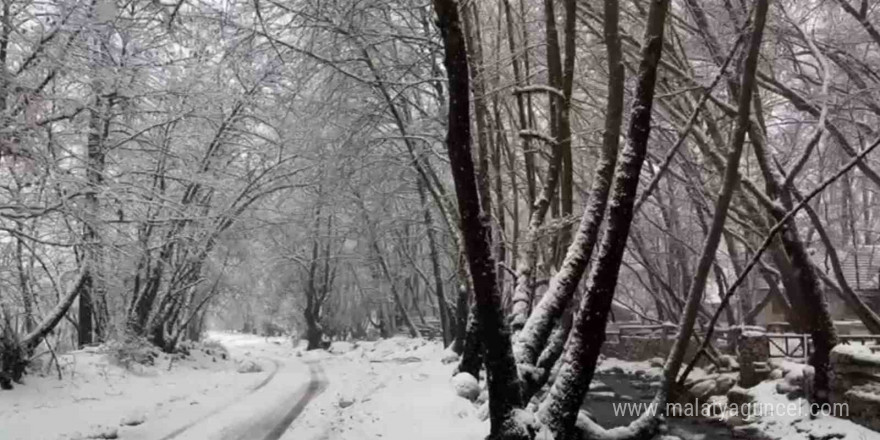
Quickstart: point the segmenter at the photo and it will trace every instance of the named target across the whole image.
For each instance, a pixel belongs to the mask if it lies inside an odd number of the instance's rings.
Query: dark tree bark
[[[650,4],[631,118],[628,131],[628,140],[616,169],[606,227],[597,260],[590,274],[587,293],[582,300],[575,318],[572,332],[567,343],[562,367],[542,410],[540,417],[557,438],[566,438],[571,434],[579,409],[593,376],[601,346],[605,338],[605,329],[634,212],[633,209],[642,165],[646,156],[651,127],[651,117],[657,71],[663,48],[663,33],[669,0],[652,0]]]
[[[478,316],[476,312],[475,305],[470,308],[468,316],[465,337],[459,364],[455,371],[457,373],[462,372],[471,374],[474,378],[480,378],[479,374],[484,361],[483,356],[483,346],[480,339],[480,334]]]
[[[456,1],[451,0],[434,0],[434,6],[443,40],[445,52],[444,62],[449,83],[449,93],[450,99],[446,142],[452,175],[455,183],[462,234],[474,288],[475,304],[480,332],[485,349],[485,365],[488,373],[489,409],[491,424],[491,437],[501,439],[528,439],[529,434],[521,419],[515,416],[516,411],[523,405],[520,385],[512,351],[509,329],[503,317],[501,293],[497,287],[496,267],[491,252],[488,220],[480,207],[475,176],[474,162],[471,154],[469,80],[467,52]]]

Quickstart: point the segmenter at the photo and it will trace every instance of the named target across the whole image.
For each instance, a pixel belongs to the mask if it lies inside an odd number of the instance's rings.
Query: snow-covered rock
[[[734,356],[728,355],[723,355],[719,357],[719,361],[724,369],[731,371],[738,371],[740,368],[739,364]]]
[[[97,439],[119,439],[118,429],[117,427],[109,426],[103,426],[99,425],[97,426],[93,426],[87,433],[83,434],[74,435],[73,438],[78,440]]]
[[[441,363],[445,364],[449,364],[457,362],[460,360],[460,355],[454,351],[450,348],[445,350],[441,359]]]
[[[355,399],[350,396],[343,396],[338,399],[337,405],[341,408],[347,408],[351,406],[355,403]]]
[[[128,366],[128,370],[136,376],[143,377],[157,377],[159,374],[158,370],[154,367],[137,363],[133,363]]]
[[[740,405],[752,402],[755,398],[750,394],[749,390],[743,388],[739,386],[734,386],[727,392],[727,396],[729,403],[736,405]]]
[[[736,384],[738,379],[738,375],[731,373],[726,373],[719,376],[716,381],[716,388],[713,393],[716,394],[725,394]]]
[[[344,341],[336,341],[332,342],[328,350],[331,354],[344,354],[354,350],[355,346],[352,343]]]
[[[456,393],[458,396],[471,401],[475,401],[479,397],[481,390],[479,382],[469,373],[457,373],[452,379],[452,383]]]
[[[709,396],[715,391],[717,384],[714,379],[709,378],[696,383],[688,389],[692,396],[697,399],[704,399]]]
[[[254,373],[258,373],[263,371],[263,367],[258,363],[254,361],[250,360],[245,360],[239,364],[236,370],[238,373],[245,374]]]
[[[146,420],[146,414],[143,412],[134,412],[127,415],[120,421],[120,425],[127,426],[137,426],[143,424]]]

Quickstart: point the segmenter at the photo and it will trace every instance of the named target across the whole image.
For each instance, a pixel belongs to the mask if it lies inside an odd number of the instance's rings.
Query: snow
[[[855,363],[867,366],[880,366],[880,354],[874,353],[869,346],[858,344],[838,344],[832,351],[830,356],[833,363]]]
[[[190,358],[173,360],[167,355],[161,354],[153,367],[138,365],[130,370],[114,364],[102,350],[91,349],[86,351],[78,351],[59,356],[64,379],[59,380],[53,368],[46,376],[32,375],[25,376],[25,385],[18,385],[13,390],[0,392],[0,439],[9,440],[74,439],[116,430],[122,438],[138,438],[138,433],[153,432],[149,435],[141,434],[140,438],[156,438],[157,425],[166,425],[168,421],[196,418],[232,401],[265,380],[272,369],[272,365],[264,365],[265,373],[237,374],[235,363],[217,355],[211,356],[200,350],[193,350]],[[265,360],[254,358],[255,362],[266,364]]]
[[[600,360],[599,364],[596,368],[596,374],[602,374],[635,375],[640,376],[644,375],[650,377],[658,377],[662,376],[662,368],[652,366],[651,361],[628,361],[615,358],[605,358]],[[696,368],[694,373],[701,374],[702,372],[697,373]]]
[[[445,364],[441,361],[445,354],[440,344],[405,338],[393,338],[376,342],[360,342],[357,349],[344,355],[328,355],[317,352],[302,353],[304,358],[319,358],[329,380],[328,389],[313,401],[287,430],[281,440],[357,440],[379,438],[384,440],[443,439],[483,440],[489,432],[489,423],[478,418],[479,406],[456,395],[452,381],[455,363]],[[341,398],[354,400],[352,404],[343,408],[338,403]]]
[[[481,390],[477,379],[468,373],[460,373],[455,375],[452,379],[453,388],[458,396],[474,402],[480,394]]]
[[[168,371],[169,357],[162,354],[154,367],[144,367],[136,373],[113,364],[101,350],[79,351],[63,356],[64,378],[28,376],[28,384],[0,394],[0,439],[71,439],[102,435],[134,440],[156,440],[187,428],[174,440],[232,438],[263,438],[262,432],[303,397],[301,390],[316,376],[322,385],[316,396],[280,437],[284,440],[441,439],[483,440],[489,432],[485,398],[472,402],[457,395],[456,384],[474,385],[474,381],[464,376],[453,379],[454,363],[441,362],[450,354],[437,343],[401,337],[373,342],[336,343],[331,350],[306,351],[304,342],[293,345],[288,339],[214,333],[212,338],[227,347],[234,360],[223,361],[196,349],[190,359],[176,360]],[[736,429],[747,435],[759,431],[779,440],[810,440],[814,438],[880,439],[880,435],[848,420],[827,416],[811,418],[806,400],[791,400],[776,389],[783,380],[765,381],[747,391],[757,404],[787,409],[748,417]],[[662,371],[647,362],[631,362],[608,358],[601,361],[598,372],[649,376]],[[788,362],[780,364],[788,380],[802,376],[804,365]],[[237,373],[237,368],[250,362],[262,366],[263,372]],[[516,421],[524,426],[534,424],[531,412],[520,413]],[[695,370],[693,378],[706,375],[700,370]],[[478,384],[481,398],[486,391]],[[623,432],[607,431],[613,437]]]
[[[115,433],[122,438],[134,440],[162,438],[182,428],[194,425],[177,439],[216,438],[218,433],[229,430],[268,410],[290,394],[290,390],[308,381],[308,367],[299,362],[286,362],[294,353],[289,342],[281,338],[263,338],[247,335],[212,334],[212,338],[226,346],[235,360],[224,360],[218,355],[211,356],[200,350],[192,350],[191,358],[173,359],[165,354],[160,355],[154,366],[133,365],[128,369],[119,366],[110,360],[103,349],[73,352],[62,356],[64,379],[59,381],[56,376],[26,376],[27,384],[0,395],[3,400],[12,402],[12,406],[0,405],[0,439],[76,439]],[[236,372],[242,365],[250,366],[247,374]],[[261,387],[271,379],[273,387]],[[262,371],[254,372],[253,365],[258,365]],[[210,418],[211,423],[199,423]]]
[[[780,380],[762,382],[749,390],[750,394],[755,397],[755,404],[771,410],[767,411],[762,410],[760,416],[750,418],[749,421],[754,422],[750,426],[766,434],[770,438],[784,440],[838,439],[847,440],[880,440],[880,434],[846,419],[825,415],[820,415],[815,418],[810,417],[810,403],[802,398],[791,400],[784,394],[777,392],[777,386]],[[797,374],[804,370],[796,368],[800,364],[788,363],[787,366],[792,368],[788,374]]]

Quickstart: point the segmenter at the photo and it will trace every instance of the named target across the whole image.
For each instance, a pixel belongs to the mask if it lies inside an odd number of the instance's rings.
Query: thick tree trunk
[[[492,437],[502,439],[528,439],[528,432],[521,419],[514,414],[523,404],[520,385],[511,347],[510,331],[503,317],[501,293],[498,289],[495,263],[491,253],[488,220],[480,207],[470,145],[469,70],[464,37],[461,27],[457,2],[450,0],[434,0],[434,6],[443,39],[445,51],[444,63],[449,81],[450,101],[446,143],[455,185],[463,237],[471,276],[473,281],[479,330],[485,347],[485,365],[488,373],[489,407]]]
[[[453,350],[463,356],[465,352],[465,346],[467,339],[467,330],[471,309],[469,305],[472,294],[472,286],[465,267],[466,263],[465,255],[460,255],[459,259],[457,272],[458,272],[459,285],[457,290],[455,326],[455,341],[453,345]]]
[[[663,32],[669,0],[652,0],[650,4],[638,75],[638,79],[628,133],[628,140],[616,169],[608,215],[607,228],[604,235],[597,260],[591,271],[587,290],[576,315],[572,332],[568,340],[562,366],[558,376],[541,410],[540,418],[557,438],[567,438],[571,433],[581,404],[592,379],[600,349],[605,337],[605,327],[616,287],[620,267],[634,213],[633,209],[642,165],[647,153],[647,145],[651,129],[651,116],[658,67],[663,47]]]
[[[480,378],[479,374],[484,362],[483,355],[483,345],[480,340],[480,332],[477,312],[474,305],[470,310],[467,321],[466,334],[464,339],[463,350],[459,364],[455,371],[458,372],[465,372],[470,374],[476,378]]]
[[[95,95],[89,114],[86,148],[86,178],[88,189],[85,197],[86,205],[83,228],[84,257],[90,267],[89,278],[80,297],[79,342],[81,346],[105,339],[109,318],[106,300],[107,292],[104,261],[105,253],[103,242],[105,238],[102,226],[100,194],[104,188],[105,157],[104,144],[109,135],[110,123],[110,111],[113,105],[112,98],[105,97],[109,90],[105,85],[104,70],[106,55],[100,46],[107,39],[105,31],[100,27],[93,30],[89,38],[89,50],[92,90]]]

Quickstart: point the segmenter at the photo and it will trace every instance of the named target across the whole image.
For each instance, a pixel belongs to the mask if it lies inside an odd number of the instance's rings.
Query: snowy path
[[[288,338],[269,339],[246,335],[212,334],[210,338],[224,344],[235,361],[258,364],[263,371],[243,374],[236,371],[236,363],[194,349],[192,357],[171,363],[164,355],[155,365],[138,372],[122,369],[99,352],[79,352],[65,356],[64,378],[32,376],[26,377],[27,384],[0,394],[0,440],[62,440],[96,438],[117,438],[127,440],[249,440],[278,439],[315,396],[323,392],[327,383],[321,366],[316,363],[307,363],[298,357]]]
[[[309,375],[308,379],[304,380],[302,364],[295,361],[284,363],[272,358],[277,367],[276,374],[271,375],[264,383],[247,395],[242,397],[227,407],[218,409],[163,436],[161,440],[213,439],[220,440],[277,440],[311,400],[322,392],[327,387],[321,366],[314,362],[308,365]]]
[[[180,440],[277,440],[311,400],[326,389],[326,379],[320,365],[315,362],[305,363],[291,357],[294,350],[287,344],[280,345],[268,344],[261,338],[242,336],[216,336],[236,358],[252,357],[260,360],[262,364],[272,365],[274,369],[266,379],[249,392],[229,404],[182,425],[164,424],[178,427],[169,433],[159,436],[154,433],[143,439]]]

